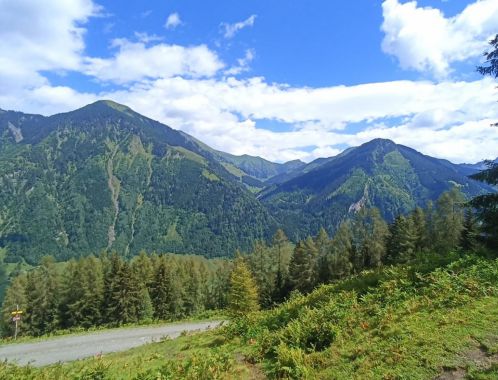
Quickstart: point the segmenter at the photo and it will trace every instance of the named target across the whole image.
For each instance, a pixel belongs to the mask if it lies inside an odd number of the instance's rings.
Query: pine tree
[[[140,309],[142,300],[140,299],[142,287],[140,281],[133,272],[128,262],[124,262],[116,253],[111,258],[111,265],[110,270],[107,274],[106,286],[108,286],[107,292],[104,298],[106,310],[107,319],[109,323],[118,325],[123,324],[137,322],[139,319]]]
[[[174,268],[171,262],[166,259],[163,255],[158,261],[153,282],[151,286],[151,297],[154,308],[154,314],[156,318],[165,320],[178,317],[181,313],[181,297],[182,299],[181,289],[174,275]]]
[[[200,312],[203,308],[202,299],[201,282],[200,273],[198,267],[196,263],[192,258],[187,262],[186,271],[183,304],[186,315],[194,315]]]
[[[288,239],[283,230],[282,229],[278,229],[273,237],[272,242],[273,247],[276,249],[277,269],[275,288],[278,293],[282,289],[284,282],[284,265],[283,261],[284,249],[285,245],[288,243]]]
[[[386,253],[386,242],[388,234],[388,228],[386,223],[382,218],[379,210],[375,208],[363,209],[358,212],[352,222],[352,261],[354,270],[358,272],[366,268],[374,268],[380,266]]]
[[[211,308],[216,309],[225,309],[228,305],[228,297],[230,286],[230,280],[231,274],[233,270],[233,263],[227,260],[223,260],[221,265],[216,271],[214,276],[211,297],[208,298],[212,301],[210,304]]]
[[[59,327],[59,313],[60,291],[60,285],[58,276],[53,258],[49,257],[44,257],[39,268],[28,273],[27,277],[26,292],[26,319],[28,326],[28,330],[31,335],[40,335],[54,330]]]
[[[412,217],[398,216],[389,228],[389,234],[387,240],[387,254],[386,261],[390,263],[407,263],[412,261],[415,258],[417,235]]]
[[[255,281],[245,261],[240,256],[235,259],[234,266],[230,276],[230,285],[228,297],[228,308],[231,314],[235,316],[241,316],[251,312],[259,310],[258,297],[259,299],[258,290]]]
[[[140,298],[140,302],[138,310],[138,315],[137,317],[140,322],[149,322],[153,320],[154,314],[154,310],[151,298],[148,290],[145,286],[141,285],[139,294]]]
[[[351,225],[350,221],[346,221],[341,223],[331,242],[331,258],[329,261],[330,280],[336,280],[341,279],[351,274],[353,267],[351,260],[353,248],[352,243],[353,235],[352,237]]]
[[[318,283],[325,283],[329,282],[331,278],[330,267],[330,240],[328,235],[324,228],[322,227],[317,235],[315,239],[315,243],[317,250],[318,254],[316,266],[317,265],[316,271]]]
[[[472,212],[472,210],[467,208],[464,214],[464,219],[463,228],[460,239],[460,246],[464,251],[475,252],[478,247],[478,241],[480,233],[478,226],[477,221]]]
[[[312,237],[308,237],[303,241],[299,242],[296,247],[290,263],[289,272],[289,278],[294,289],[298,290],[302,293],[307,293],[313,290],[317,283],[316,263],[318,252]]]
[[[461,192],[457,187],[453,187],[450,191],[443,193],[438,200],[435,215],[434,225],[435,229],[435,248],[438,253],[445,254],[457,248],[459,244],[461,235],[463,228],[463,222],[464,218],[463,213],[463,206],[465,201]]]
[[[422,208],[416,207],[412,213],[411,218],[413,222],[414,232],[414,247],[416,254],[429,250],[429,241],[427,225],[426,214]]]

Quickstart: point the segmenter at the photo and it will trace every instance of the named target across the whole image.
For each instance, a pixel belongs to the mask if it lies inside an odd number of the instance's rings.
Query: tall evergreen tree
[[[283,261],[284,249],[285,245],[289,242],[287,237],[282,229],[278,229],[272,239],[272,244],[276,251],[277,268],[276,281],[275,287],[278,289],[282,289],[284,282],[284,265]]]
[[[411,218],[413,222],[414,234],[414,249],[417,254],[425,251],[429,249],[429,238],[428,234],[426,214],[424,210],[420,207],[416,207],[412,213]]]
[[[240,255],[235,260],[233,269],[230,276],[230,285],[228,297],[228,308],[231,314],[237,316],[241,316],[251,312],[259,310],[258,298],[259,298],[257,285],[247,265]]]
[[[104,306],[106,310],[107,320],[109,323],[118,325],[123,324],[137,322],[139,318],[142,300],[141,299],[142,287],[140,281],[131,268],[129,263],[124,261],[115,254],[111,256],[111,265],[110,270],[107,274],[106,283],[106,288],[108,285],[104,299]]]
[[[330,269],[330,240],[328,234],[322,226],[319,231],[315,239],[315,243],[317,250],[317,257],[316,266],[317,279],[318,283],[326,283],[330,280],[331,276]]]
[[[318,252],[312,237],[308,237],[304,240],[299,242],[296,247],[290,263],[289,272],[289,278],[293,288],[298,290],[303,293],[308,293],[316,286],[317,282],[316,263]]]
[[[475,218],[471,209],[467,208],[464,214],[464,220],[462,232],[460,239],[460,246],[464,251],[468,251],[473,252],[477,250],[478,246],[478,241],[480,232],[478,226],[476,218]]]
[[[389,227],[389,234],[387,240],[387,254],[386,261],[390,263],[407,263],[411,261],[415,258],[417,239],[417,232],[412,218],[403,216],[402,215],[397,217],[393,223]]]
[[[329,265],[330,281],[341,279],[351,274],[353,267],[351,260],[353,249],[352,240],[353,238],[351,228],[351,221],[343,221],[340,225],[331,242],[331,258],[329,261]]]
[[[462,231],[464,218],[463,213],[463,208],[465,201],[461,192],[457,187],[453,187],[450,191],[443,193],[438,200],[435,214],[434,227],[434,241],[436,251],[440,253],[447,253],[457,248],[459,244]]]
[[[182,289],[181,289],[174,273],[175,269],[170,261],[163,255],[159,260],[155,269],[155,274],[153,282],[151,286],[151,297],[154,308],[154,314],[156,318],[165,320],[175,318],[181,315],[182,299]]]
[[[40,335],[58,328],[59,322],[60,283],[53,258],[49,257],[43,257],[40,269],[29,272],[27,276],[26,293],[26,320],[28,325],[29,333],[33,335]]]

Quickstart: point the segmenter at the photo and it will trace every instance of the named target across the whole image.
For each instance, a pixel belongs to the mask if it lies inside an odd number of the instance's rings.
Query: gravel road
[[[158,341],[165,336],[176,338],[184,331],[206,330],[220,326],[221,321],[181,323],[159,326],[115,329],[81,335],[51,338],[44,341],[29,343],[19,343],[0,345],[0,361],[8,360],[23,365],[30,364],[34,366],[43,366],[59,362],[65,362],[93,356],[102,353],[122,351],[151,342]]]

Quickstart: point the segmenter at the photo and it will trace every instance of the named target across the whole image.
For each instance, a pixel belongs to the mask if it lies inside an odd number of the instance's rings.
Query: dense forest
[[[318,234],[292,244],[282,230],[278,230],[270,242],[257,241],[250,252],[235,252],[236,261],[225,259],[207,259],[197,256],[142,254],[128,261],[117,254],[87,257],[65,263],[55,263],[51,257],[44,257],[41,265],[14,278],[6,292],[2,310],[2,329],[4,337],[12,334],[11,312],[18,306],[24,311],[20,334],[39,335],[62,329],[149,322],[153,320],[172,320],[196,315],[205,310],[221,310],[226,309],[243,312],[270,308],[280,303],[296,292],[306,294],[321,284],[332,283],[365,270],[392,264],[405,264],[422,261],[435,261],[457,250],[474,251],[480,248],[478,223],[457,187],[441,196],[435,204],[429,203],[425,209],[417,208],[406,216],[401,215],[388,225],[376,208],[362,209],[351,219],[345,220],[331,239],[323,228]]]

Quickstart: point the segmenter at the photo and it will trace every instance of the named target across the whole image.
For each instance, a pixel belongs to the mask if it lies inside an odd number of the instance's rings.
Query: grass
[[[232,322],[224,328],[209,332],[183,336],[177,339],[150,344],[127,351],[70,363],[42,368],[18,367],[0,364],[0,379],[259,379],[266,378],[311,379],[433,379],[442,374],[450,374],[455,371],[469,379],[482,380],[498,379],[498,261],[479,259],[474,257],[461,259],[440,269],[398,267],[366,272],[333,285],[322,286],[307,296],[298,295],[275,309],[251,314]]]

